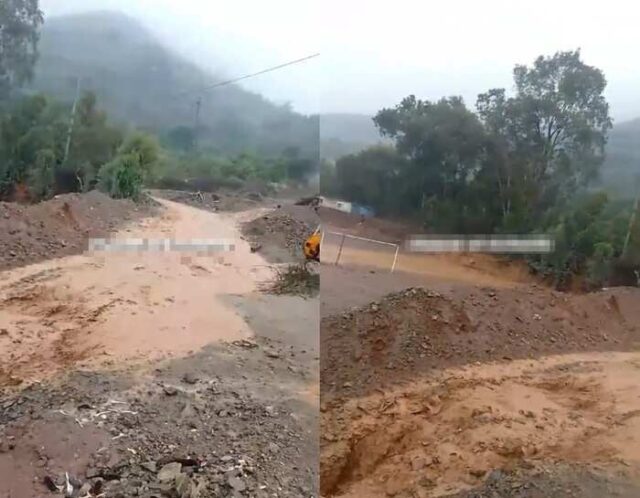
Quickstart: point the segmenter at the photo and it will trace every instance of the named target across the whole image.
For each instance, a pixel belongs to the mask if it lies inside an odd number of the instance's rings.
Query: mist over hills
[[[632,120],[616,123],[610,132],[607,147],[607,157],[601,171],[601,180],[599,186],[627,198],[634,196],[638,193],[640,172],[640,118]],[[321,131],[321,147],[323,156],[334,160],[345,155],[359,152],[372,145],[385,142],[376,129],[371,116],[354,114],[324,114],[320,116]]]
[[[260,95],[233,84],[202,92],[197,90],[226,79],[229,75],[211,74],[173,52],[159,41],[137,20],[120,13],[100,11],[47,19],[41,33],[40,56],[30,90],[43,92],[67,101],[73,100],[76,90],[76,79],[80,78],[81,90],[92,90],[97,94],[100,104],[114,120],[128,123],[161,134],[177,126],[195,126],[196,100],[201,96],[200,139],[225,152],[240,152],[248,149],[270,154],[277,154],[287,147],[297,147],[307,155],[318,157],[319,117],[299,115],[286,105],[276,105]]]
[[[75,97],[77,77],[81,83],[81,90],[93,90],[98,96],[100,104],[114,120],[134,125],[162,135],[178,126],[194,127],[196,118],[196,100],[201,96],[200,139],[202,144],[226,153],[235,153],[249,150],[276,156],[289,147],[298,148],[305,156],[317,158],[319,154],[328,159],[335,159],[385,141],[378,133],[370,116],[352,113],[332,113],[310,116],[299,114],[288,105],[277,105],[260,95],[233,84],[202,92],[197,90],[228,78],[227,74],[212,74],[175,53],[134,18],[113,11],[98,11],[47,19],[41,33],[40,56],[29,91],[40,91],[69,102]],[[635,178],[640,172],[640,118],[615,125],[610,134],[606,161],[602,175],[604,185],[628,196],[635,192]]]

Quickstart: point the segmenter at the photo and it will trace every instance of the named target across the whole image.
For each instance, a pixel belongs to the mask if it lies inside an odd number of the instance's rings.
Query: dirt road
[[[0,382],[5,389],[0,402],[0,463],[0,496],[32,498],[47,493],[41,479],[50,475],[58,485],[67,471],[87,488],[101,481],[109,496],[153,496],[159,492],[172,492],[177,496],[274,496],[313,496],[317,487],[317,458],[318,300],[263,295],[258,289],[274,272],[240,237],[234,215],[211,213],[163,200],[163,214],[131,224],[116,235],[116,239],[232,239],[236,251],[204,256],[189,252],[105,252],[66,257],[3,273],[0,291]]]

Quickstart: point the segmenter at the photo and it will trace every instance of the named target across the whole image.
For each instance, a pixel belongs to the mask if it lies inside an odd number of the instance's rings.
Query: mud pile
[[[285,248],[293,259],[299,259],[303,258],[302,247],[307,237],[311,235],[317,226],[310,222],[309,217],[304,218],[291,213],[284,209],[277,209],[267,214],[242,225],[242,233],[251,243],[254,250],[263,252],[268,259],[283,259],[282,255],[280,258],[272,253],[275,248]]]
[[[83,194],[66,194],[35,205],[24,205],[0,202],[0,270],[21,266],[52,258],[83,252],[87,247],[87,239],[91,237],[102,237],[121,226],[125,223],[151,213],[154,207],[148,204],[139,205],[127,200],[116,200],[96,191]]]
[[[358,395],[413,379],[416,374],[428,372],[438,368],[481,362],[539,357],[544,355],[573,352],[627,350],[640,340],[640,289],[620,288],[595,294],[576,296],[553,292],[543,288],[526,288],[506,290],[478,289],[453,298],[430,290],[414,288],[387,296],[379,302],[337,315],[321,318],[322,389],[324,395]]]
[[[151,190],[152,195],[169,200],[212,212],[237,212],[245,210],[253,209],[260,206],[264,201],[263,195],[258,192],[236,191],[220,189],[214,193],[212,192],[197,192],[185,190]]]
[[[607,496],[615,496],[621,498],[634,498],[640,495],[640,485],[627,480],[610,476],[579,465],[560,464],[531,470],[517,469],[507,472],[497,470],[492,472],[481,487],[461,492],[448,498],[492,498],[506,496],[514,498],[537,498],[567,496],[586,498],[601,498]]]
[[[638,432],[640,356],[636,350],[640,339],[640,289],[620,288],[589,295],[567,295],[540,288],[458,290],[447,294],[416,288],[389,295],[378,302],[321,320],[321,479],[323,496],[423,498],[441,496],[473,497],[514,496],[548,498],[559,496],[558,489],[566,490],[567,496],[603,496],[581,491],[587,481],[594,490],[620,490],[619,496],[637,496],[633,479],[640,475],[640,460],[634,436]],[[595,464],[607,470],[603,475],[595,474]]]

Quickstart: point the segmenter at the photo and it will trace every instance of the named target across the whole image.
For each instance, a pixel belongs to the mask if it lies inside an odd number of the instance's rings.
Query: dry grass
[[[294,264],[277,270],[276,278],[265,287],[265,292],[278,295],[296,295],[306,297],[314,297],[319,294],[320,276],[314,263],[304,262],[305,263]]]

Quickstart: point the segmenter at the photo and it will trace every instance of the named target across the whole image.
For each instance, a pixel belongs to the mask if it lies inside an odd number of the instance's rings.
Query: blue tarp
[[[367,217],[373,217],[375,214],[374,210],[371,208],[357,204],[353,203],[355,204],[352,204],[352,213],[362,216]]]

